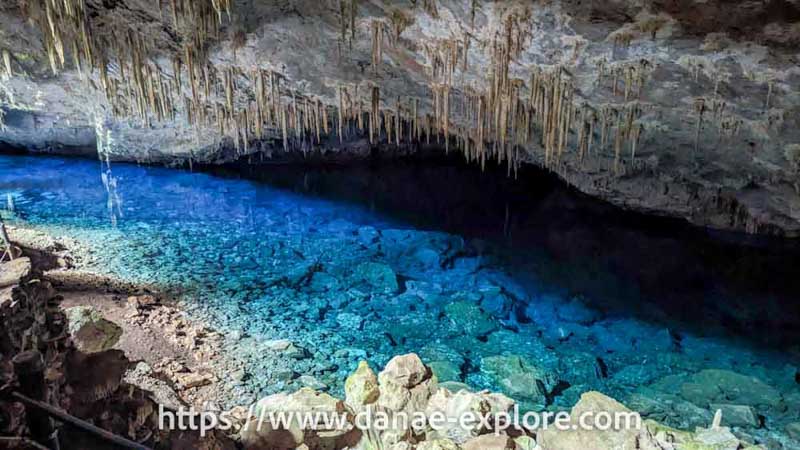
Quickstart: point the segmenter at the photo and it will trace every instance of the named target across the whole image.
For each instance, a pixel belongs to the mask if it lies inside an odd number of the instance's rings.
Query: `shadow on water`
[[[483,172],[458,157],[441,157],[423,160],[394,160],[343,166],[329,165],[234,164],[201,169],[219,176],[251,179],[306,195],[360,204],[416,227],[450,232],[466,237],[475,253],[489,246],[507,256],[509,271],[517,279],[524,279],[539,292],[581,297],[589,304],[611,316],[634,316],[668,325],[676,334],[682,331],[744,338],[754,343],[783,348],[796,343],[800,337],[800,280],[796,265],[800,258],[800,241],[765,238],[702,229],[677,219],[648,216],[620,209],[577,192],[547,172],[528,167],[521,171],[517,179],[507,178],[504,168],[492,167]]]

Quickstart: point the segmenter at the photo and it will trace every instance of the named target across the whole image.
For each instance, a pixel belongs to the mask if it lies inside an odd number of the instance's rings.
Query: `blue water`
[[[642,398],[656,398],[673,410],[651,410],[652,417],[687,428],[705,424],[711,414],[708,400],[681,394],[681,385],[691,385],[704,369],[721,369],[758,378],[779,392],[780,405],[753,405],[767,422],[747,431],[757,436],[781,433],[784,424],[797,419],[799,398],[796,352],[761,349],[742,339],[705,336],[664,323],[596,309],[591,300],[542,284],[545,272],[577,277],[582,269],[554,261],[534,250],[530,267],[485,246],[476,251],[474,240],[450,233],[422,230],[413,224],[359,204],[303,195],[258,182],[161,168],[46,157],[0,156],[0,199],[12,196],[15,212],[2,212],[7,220],[80,240],[92,250],[82,269],[179,290],[187,313],[216,327],[230,337],[228,357],[236,359],[249,375],[232,383],[233,402],[253,400],[272,392],[299,387],[311,377],[340,394],[343,380],[361,358],[378,368],[394,355],[414,351],[430,362],[443,380],[506,392],[532,408],[569,408],[584,390],[602,390],[621,400],[643,405]],[[267,349],[262,343],[276,339],[287,339],[306,351],[290,357]],[[592,280],[620,284],[620,280],[603,272],[592,274]]]

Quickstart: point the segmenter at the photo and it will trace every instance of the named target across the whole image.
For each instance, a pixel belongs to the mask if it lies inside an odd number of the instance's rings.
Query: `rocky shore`
[[[73,270],[88,255],[78,242],[66,242],[33,230],[16,228],[10,234],[32,261],[32,270],[55,288],[49,296],[58,302],[55,313],[63,314],[70,347],[91,355],[111,352],[126,360],[118,383],[143,393],[150,403],[149,414],[151,426],[158,403],[172,410],[187,408],[225,412],[236,419],[231,438],[247,448],[353,448],[434,449],[523,448],[562,449],[604,448],[703,449],[742,449],[760,442],[760,448],[791,449],[799,434],[797,422],[791,422],[794,395],[755,378],[726,370],[704,370],[691,374],[666,375],[622,400],[643,415],[646,426],[639,430],[561,432],[514,429],[498,437],[490,429],[458,430],[442,434],[441,430],[419,429],[363,435],[352,428],[346,440],[339,440],[337,432],[313,430],[267,430],[244,426],[264,412],[294,409],[302,411],[342,411],[353,416],[373,406],[381,411],[431,414],[437,410],[457,415],[469,410],[495,414],[513,409],[563,411],[628,411],[627,407],[604,394],[577,386],[572,394],[559,393],[556,405],[549,399],[559,388],[559,376],[539,360],[511,352],[482,358],[480,373],[495,379],[511,397],[463,384],[458,366],[444,358],[422,360],[415,354],[395,356],[377,376],[365,358],[353,355],[358,368],[347,377],[343,391],[333,390],[310,373],[298,374],[289,368],[285,379],[291,381],[274,394],[242,402],[241,385],[254,383],[252,357],[260,356],[263,364],[277,364],[270,376],[275,375],[285,358],[318,364],[307,349],[289,340],[258,341],[246,336],[218,332],[185,313],[164,291]],[[445,313],[458,319],[465,333],[494,333],[493,319],[467,301],[449,303]],[[365,278],[383,286],[396,278],[381,275],[388,268],[378,265],[360,268]],[[646,371],[644,365],[614,372],[613,377],[641,377]],[[586,324],[591,322],[574,303],[568,316]],[[576,359],[573,370],[601,370],[601,363],[583,364]],[[354,326],[345,312],[337,316],[343,326]],[[786,367],[787,383],[796,383],[790,367]],[[722,423],[715,423],[715,412],[722,411]],[[504,346],[514,342],[515,336],[508,335]],[[10,276],[27,281],[29,274]],[[430,355],[430,345],[421,353]],[[289,444],[279,444],[292,435]],[[256,403],[256,408],[248,410],[249,403]]]
[[[44,273],[57,267],[66,267],[71,263],[60,246],[30,247],[15,240],[18,258],[0,263],[0,437],[0,448],[29,449],[51,448],[49,433],[52,423],[40,408],[18,397],[20,393],[45,403],[78,419],[136,443],[159,449],[189,448],[208,449],[232,449],[237,447],[230,438],[214,430],[202,437],[197,431],[160,429],[156,413],[162,400],[159,393],[172,391],[153,386],[134,376],[132,370],[136,365],[131,356],[117,346],[123,334],[123,328],[103,317],[97,310],[87,306],[69,307],[60,292]],[[59,419],[57,438],[63,449],[106,449],[112,446],[108,437],[103,438],[72,425],[66,425]],[[29,371],[31,367],[41,367],[35,371],[43,382],[39,385]]]

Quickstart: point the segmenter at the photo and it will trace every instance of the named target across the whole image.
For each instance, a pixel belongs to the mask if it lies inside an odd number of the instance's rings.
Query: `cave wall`
[[[545,167],[584,192],[627,208],[684,218],[699,225],[782,236],[800,236],[800,4],[796,1],[739,2],[718,0],[643,1],[325,0],[205,0],[193,2],[186,0],[18,0],[0,5],[0,108],[3,112],[0,142],[36,151],[99,154],[109,159],[163,163],[222,162],[245,157],[271,158],[359,159],[381,152],[407,154],[438,144],[473,161],[496,160],[508,164],[510,176],[524,163]]]

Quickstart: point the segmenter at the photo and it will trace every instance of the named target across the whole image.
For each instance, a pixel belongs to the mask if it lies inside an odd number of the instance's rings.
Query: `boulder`
[[[683,398],[702,407],[707,407],[711,403],[724,403],[768,407],[777,407],[781,401],[781,395],[777,390],[755,377],[740,374],[727,370],[707,369],[699,372],[690,377],[688,382],[683,384],[680,389],[680,393]]]
[[[19,284],[20,280],[29,275],[31,270],[31,260],[27,257],[22,257],[9,261],[0,263],[0,288],[3,288]]]
[[[424,410],[428,400],[437,389],[437,382],[430,369],[424,365],[418,356],[414,353],[405,355],[396,356],[389,361],[384,369],[378,376],[380,394],[378,401],[378,405],[391,411],[411,413]]]
[[[66,313],[69,324],[68,328],[72,341],[79,350],[85,353],[96,353],[108,350],[114,347],[117,343],[122,335],[123,331],[121,327],[112,322],[105,319],[95,308],[88,306],[79,306],[66,309]]]
[[[461,371],[459,367],[450,361],[434,361],[429,363],[429,365],[438,381],[442,382],[453,381],[461,381]]]
[[[351,313],[344,312],[337,314],[336,319],[337,323],[344,329],[352,331],[360,330],[364,319],[359,315]]]
[[[287,449],[296,448],[304,444],[310,448],[340,448],[353,445],[361,438],[353,423],[353,416],[342,401],[323,393],[318,393],[308,388],[303,388],[292,394],[279,393],[265,398],[257,402],[254,412],[254,416],[249,418],[241,432],[241,439],[244,447],[250,450]],[[314,423],[299,420],[297,415],[318,414],[320,419]],[[270,415],[284,414],[287,419],[281,425],[270,420]],[[321,420],[327,416],[331,420]]]
[[[498,328],[496,322],[477,305],[466,301],[459,301],[445,305],[445,314],[455,328],[461,333],[473,336],[484,336]]]
[[[716,411],[721,411],[722,415],[722,424],[732,427],[759,427],[759,421],[755,412],[752,407],[746,405],[726,404],[718,404],[712,403],[709,408],[713,415]]]
[[[513,303],[512,299],[505,295],[499,287],[492,286],[482,289],[481,292],[482,296],[480,304],[485,311],[495,317],[501,319],[507,317],[511,309]]]
[[[785,431],[791,438],[795,440],[800,441],[800,422],[791,422],[785,426]]]
[[[374,262],[365,262],[357,266],[355,273],[357,278],[364,281],[381,293],[393,293],[398,291],[399,287],[396,274],[388,265]]]
[[[580,425],[580,419],[588,414],[609,413],[613,416],[618,413],[632,413],[629,409],[617,401],[598,392],[587,392],[582,395],[580,400],[572,409],[570,413],[570,420],[567,426],[574,429],[560,430],[552,426],[537,432],[537,441],[543,449],[552,450],[576,450],[599,449],[630,450],[652,450],[661,449],[645,426],[638,429],[634,426],[628,427],[612,427],[607,430],[591,429],[584,429]]]
[[[563,321],[568,322],[578,323],[582,325],[589,325],[599,320],[603,316],[597,311],[587,306],[584,302],[576,298],[574,298],[566,302],[559,304],[556,309],[557,317]]]
[[[539,367],[531,363],[519,355],[500,355],[485,357],[481,360],[480,371],[503,388],[504,392],[519,400],[530,400],[534,407],[543,408],[546,403],[546,398],[557,384],[558,378],[556,374],[548,370]]]
[[[345,387],[346,403],[356,409],[366,405],[372,404],[377,401],[380,393],[378,385],[378,378],[366,362],[362,360],[359,363],[357,369],[345,380]]]
[[[439,388],[429,401],[425,412],[427,417],[434,417],[435,414],[448,420],[438,425],[434,432],[435,436],[450,438],[461,444],[481,434],[494,431],[483,427],[483,423],[479,420],[468,423],[461,423],[460,420],[469,414],[473,417],[484,417],[502,413],[512,414],[515,402],[504,395],[491,393],[484,391],[476,393],[463,390],[453,392],[443,388]]]
[[[331,275],[325,272],[315,272],[312,276],[311,281],[309,286],[313,292],[323,292],[336,289],[339,284],[338,279]]]
[[[380,375],[382,381],[389,381],[407,388],[413,387],[417,385],[422,381],[430,377],[430,371],[423,363],[417,354],[410,354],[396,356],[389,361]]]

